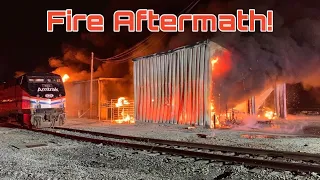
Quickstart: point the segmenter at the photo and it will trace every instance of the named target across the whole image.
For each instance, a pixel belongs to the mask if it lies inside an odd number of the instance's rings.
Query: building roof
[[[133,61],[136,61],[142,59],[142,58],[146,58],[155,56],[160,55],[172,53],[179,50],[195,46],[201,44],[206,44],[213,41],[210,40],[208,39],[206,40],[197,42],[193,44],[179,47],[171,50],[167,51],[160,52],[149,55],[138,57],[133,59]]]

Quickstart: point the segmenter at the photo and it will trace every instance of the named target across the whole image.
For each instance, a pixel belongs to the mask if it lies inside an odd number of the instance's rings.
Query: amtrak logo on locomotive
[[[59,92],[58,88],[54,87],[55,88],[42,88],[38,87],[38,92],[49,92],[47,91],[54,92]]]
[[[45,94],[45,97],[48,98],[53,98],[54,96],[54,94]]]

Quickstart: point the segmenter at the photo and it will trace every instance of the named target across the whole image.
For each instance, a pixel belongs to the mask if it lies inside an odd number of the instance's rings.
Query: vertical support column
[[[279,84],[275,86],[274,94],[275,96],[275,111],[278,117],[281,118],[285,119],[287,116],[286,93],[286,85],[284,82],[283,84]]]
[[[252,96],[248,101],[248,114],[251,115],[255,115],[256,113],[255,100],[255,96]]]
[[[251,108],[252,115],[255,115],[256,113],[256,109],[255,96],[252,96],[251,98],[252,110]]]
[[[280,113],[280,108],[279,93],[279,89],[277,85],[275,85],[274,88],[274,112],[275,112],[277,117],[279,117]]]
[[[137,101],[138,103],[137,92],[138,94],[137,90],[138,92],[137,83],[137,64],[134,60],[133,63],[133,81],[134,97],[134,119],[136,122],[137,118],[137,103],[138,105]]]
[[[286,98],[286,85],[285,83],[283,84],[278,85],[279,87],[279,98],[280,112],[279,117],[285,119],[287,116]]]
[[[91,64],[90,79],[90,113],[89,117],[91,120],[92,116],[93,100],[93,64],[94,54],[92,51],[91,56]]]
[[[98,112],[99,122],[101,119],[101,88],[100,85],[101,87],[100,82],[100,78],[98,78]]]

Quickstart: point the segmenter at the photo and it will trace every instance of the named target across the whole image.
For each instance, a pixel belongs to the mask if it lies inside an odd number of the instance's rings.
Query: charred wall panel
[[[211,59],[213,54],[215,54],[217,49],[221,49],[221,47],[210,41],[205,41],[192,46],[186,46],[165,53],[161,53],[135,59],[134,62],[134,83],[135,117],[137,121],[160,123],[185,124],[191,124],[211,126],[211,112],[212,84],[212,70]]]

